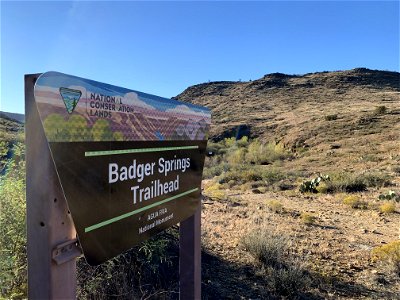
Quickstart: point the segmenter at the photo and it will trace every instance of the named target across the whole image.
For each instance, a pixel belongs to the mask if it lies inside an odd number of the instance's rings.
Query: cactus
[[[321,181],[329,181],[330,179],[329,175],[325,175],[319,174],[319,176],[309,181],[305,181],[300,185],[299,189],[301,193],[311,192],[312,193],[318,193],[317,187],[318,187]]]
[[[391,190],[389,191],[385,194],[380,194],[378,198],[380,199],[378,200],[395,200],[396,202],[400,202],[400,194],[398,194],[395,192]]]

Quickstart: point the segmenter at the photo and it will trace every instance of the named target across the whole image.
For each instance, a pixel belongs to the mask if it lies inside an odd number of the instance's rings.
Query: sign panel
[[[157,233],[189,217],[194,213],[200,202],[200,190],[205,151],[211,118],[209,109],[187,103],[180,102],[89,80],[54,72],[46,72],[38,78],[34,89],[35,100],[56,168],[78,235],[85,256],[89,264],[95,265],[115,256]]]

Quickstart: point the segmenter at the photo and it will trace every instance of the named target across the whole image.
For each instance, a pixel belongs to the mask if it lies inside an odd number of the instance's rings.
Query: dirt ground
[[[203,295],[207,298],[214,299],[218,297],[232,299],[278,299],[282,298],[267,288],[269,279],[258,272],[257,262],[244,248],[240,240],[250,232],[256,230],[267,230],[289,237],[292,253],[303,262],[312,279],[312,284],[308,290],[297,296],[303,299],[400,299],[400,278],[389,275],[384,266],[371,260],[371,249],[399,239],[400,215],[400,208],[398,204],[396,213],[382,214],[375,208],[378,191],[369,191],[361,194],[363,199],[371,203],[368,209],[354,209],[341,203],[343,195],[303,195],[293,191],[267,192],[263,194],[256,194],[245,192],[228,191],[229,195],[228,200],[204,199],[202,214],[202,241],[204,249],[203,260]],[[304,211],[316,217],[314,225],[305,225],[300,216]],[[267,203],[272,200],[279,201],[283,207],[281,212],[272,212]]]

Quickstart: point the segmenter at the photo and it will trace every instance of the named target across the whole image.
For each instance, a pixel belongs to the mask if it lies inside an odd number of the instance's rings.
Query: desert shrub
[[[278,160],[284,160],[292,155],[286,151],[282,143],[277,144],[273,142],[265,143],[267,144],[261,143],[258,139],[254,139],[249,145],[247,149],[246,158],[245,156],[247,162],[253,164],[268,164]]]
[[[256,164],[260,164],[263,162],[262,157],[263,150],[263,146],[259,140],[257,139],[255,139],[249,144],[247,153],[246,154],[246,161]]]
[[[347,192],[345,193],[361,192],[366,190],[367,186],[364,181],[361,177],[354,174],[344,173],[337,173],[339,174],[335,174],[331,175],[331,180],[325,184],[327,184],[327,191],[331,193],[334,192]]]
[[[346,173],[342,172],[331,175],[331,181],[327,182],[327,191],[332,193],[333,192],[344,192],[349,193],[360,192],[365,191],[369,187],[384,187],[392,185],[391,177],[386,174],[376,173],[366,173],[362,174]]]
[[[211,198],[216,199],[224,200],[228,197],[227,196],[224,190],[221,189],[223,188],[220,183],[215,183],[215,182],[205,187],[204,192],[205,195]]]
[[[172,228],[164,232],[160,233],[149,240],[98,266],[94,267],[89,266],[82,257],[77,263],[78,283],[78,287],[77,291],[78,299],[103,299],[118,298],[117,295],[122,298],[143,299],[151,298],[164,299],[171,299],[178,289],[177,285],[178,279],[178,268],[179,246],[177,230]]]
[[[278,143],[271,142],[267,144],[267,148],[268,150],[272,155],[275,159],[273,160],[282,160],[287,158],[291,156],[292,155],[288,152],[286,150],[283,143],[280,142]]]
[[[244,148],[238,148],[234,150],[229,152],[226,156],[226,160],[231,164],[241,164],[244,162],[246,151]]]
[[[360,179],[367,187],[377,187],[377,188],[390,186],[392,185],[391,178],[390,176],[386,174],[376,173],[369,173],[365,174],[359,175]]]
[[[243,136],[241,139],[236,141],[236,145],[239,147],[246,147],[248,144],[248,138],[247,136]]]
[[[14,148],[15,155],[13,159],[7,162],[7,170],[6,174],[0,177],[0,273],[0,297],[9,298],[26,298],[27,288],[26,232],[25,213],[26,209],[25,192],[25,163],[23,159],[23,145],[17,144]]]
[[[5,140],[0,140],[0,159],[1,159],[7,155],[9,148],[9,142]]]
[[[215,142],[210,141],[207,143],[207,147],[206,151],[207,155],[221,155],[225,153],[226,151],[226,149],[223,142],[219,143],[215,143]]]
[[[223,142],[223,143],[225,147],[225,148],[229,148],[235,145],[236,143],[236,139],[233,137],[229,138],[225,138]]]
[[[337,120],[338,116],[337,114],[330,114],[332,115],[327,115],[324,117],[326,121],[330,121]]]
[[[394,241],[385,245],[377,247],[372,250],[372,259],[375,261],[379,262],[388,267],[389,270],[395,272],[400,278],[400,240],[396,241]]]
[[[372,154],[368,154],[366,155],[362,155],[359,159],[359,161],[368,162],[379,162],[383,160],[382,158],[376,155]]]
[[[282,191],[292,190],[295,187],[291,181],[287,179],[283,179],[278,181],[274,185],[275,190]],[[289,173],[288,176],[290,176]]]
[[[391,167],[392,172],[397,173],[395,174],[400,175],[400,165],[395,165]]]
[[[257,188],[263,186],[271,185],[285,178],[285,175],[279,171],[271,168],[265,169],[261,166],[239,165],[235,165],[228,171],[223,173],[217,177],[218,182],[221,184],[232,182],[236,185],[242,185],[248,183],[252,183],[252,186]],[[254,182],[259,182],[258,186],[254,186]]]
[[[242,239],[242,243],[245,248],[257,261],[261,266],[261,273],[264,273],[269,285],[278,295],[287,296],[292,298],[308,287],[310,280],[308,276],[302,267],[302,264],[297,260],[292,259],[289,252],[290,246],[288,238],[282,235],[279,235],[272,233],[266,228],[261,227],[259,230],[251,232],[251,233]]]
[[[360,197],[355,195],[351,195],[346,197],[343,199],[343,204],[347,205],[354,209],[366,209],[368,206],[368,202],[367,204],[364,200],[363,202]]]
[[[328,192],[328,185],[324,182],[320,183],[316,188],[317,192],[323,194],[329,193]]]
[[[258,181],[262,180],[262,172],[259,168],[242,165],[243,166],[237,166],[226,172],[225,172],[218,177],[218,182],[221,184],[227,183],[231,181],[233,181],[237,184],[242,184],[247,182]]]
[[[377,106],[374,111],[375,114],[385,114],[387,111],[387,107],[383,105],[379,106]]]
[[[313,225],[316,221],[317,218],[313,215],[309,213],[305,212],[303,212],[300,216],[302,222],[307,225]]]
[[[394,213],[396,210],[396,205],[392,202],[387,201],[387,202],[384,203],[380,205],[379,210],[383,213]]]
[[[291,298],[295,298],[300,292],[306,290],[310,284],[311,280],[302,267],[301,263],[297,262],[292,262],[291,264],[281,268],[277,269],[269,268],[269,271],[267,273],[267,278],[269,278],[272,288],[280,295]]]
[[[268,168],[262,172],[262,178],[266,184],[273,184],[278,182],[286,178],[287,176],[280,171],[276,169],[272,168]]]
[[[203,171],[203,179],[210,179],[216,176],[220,176],[221,174],[230,170],[231,168],[231,166],[229,164],[225,163],[220,163],[211,166],[205,167]]]
[[[248,138],[249,137],[245,136],[238,140],[237,140],[233,137],[229,138],[225,138],[224,140],[218,142],[208,141],[207,146],[207,154],[210,155],[217,155],[222,156],[230,152],[234,149],[241,148],[245,148],[248,144]]]
[[[268,205],[269,210],[275,213],[282,213],[284,209],[282,203],[280,201],[276,200],[271,200],[267,202],[267,207]]]
[[[272,233],[265,228],[260,231],[254,231],[245,236],[242,240],[242,243],[245,249],[258,261],[265,267],[269,266],[273,267],[277,267],[284,264],[284,257],[288,251],[289,239],[281,235],[270,234]]]

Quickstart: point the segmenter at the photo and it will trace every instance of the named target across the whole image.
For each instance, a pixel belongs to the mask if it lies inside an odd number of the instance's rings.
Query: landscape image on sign
[[[43,123],[48,141],[56,142],[69,141],[125,141],[148,140],[205,140],[210,127],[211,119],[210,109],[186,102],[182,102],[143,93],[90,80],[55,72],[48,72],[41,75],[38,79],[35,86],[35,97],[40,116]]]
[[[63,100],[68,113],[72,113],[76,106],[82,94],[83,93],[79,90],[75,90],[61,87],[59,90]]]

